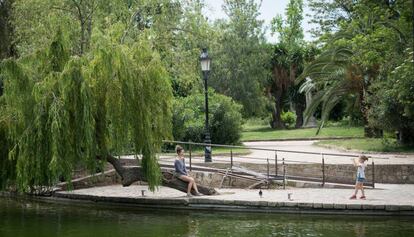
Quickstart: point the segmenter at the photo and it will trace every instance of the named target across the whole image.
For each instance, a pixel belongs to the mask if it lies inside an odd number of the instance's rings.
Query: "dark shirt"
[[[181,175],[188,175],[187,172],[185,165],[185,163],[184,159],[176,159],[174,164],[176,173],[177,173]]]

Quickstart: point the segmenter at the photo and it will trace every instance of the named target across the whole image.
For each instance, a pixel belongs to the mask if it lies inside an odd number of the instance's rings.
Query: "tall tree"
[[[403,54],[405,58],[394,70],[390,72],[386,81],[379,81],[374,84],[373,95],[369,98],[373,108],[369,111],[369,122],[378,127],[392,132],[397,130],[397,138],[399,143],[409,146],[414,146],[414,73],[413,48],[405,50],[407,51]]]
[[[128,33],[132,38],[145,32],[148,34],[155,49],[160,53],[162,61],[170,74],[175,96],[180,96],[184,97],[201,90],[201,81],[198,63],[198,59],[201,49],[207,45],[208,35],[212,33],[206,18],[202,15],[202,10],[204,6],[204,1],[187,1],[165,0],[158,0],[156,1],[149,1],[137,6],[135,16],[131,21],[130,27],[128,27]],[[138,17],[140,23],[135,23]]]
[[[155,155],[160,146],[161,139],[169,136],[171,121],[170,105],[171,101],[171,92],[166,73],[156,55],[144,44],[128,46],[106,44],[104,48],[95,51],[87,58],[69,58],[59,36],[46,53],[41,52],[34,56],[17,60],[7,60],[2,65],[2,75],[5,79],[4,93],[2,97],[2,125],[6,127],[8,135],[12,140],[8,156],[0,158],[15,161],[16,184],[19,189],[25,191],[36,187],[53,185],[62,175],[67,180],[71,179],[72,171],[76,164],[82,164],[92,170],[100,164],[98,160],[111,161],[113,154],[119,154],[132,142],[135,152],[141,154],[143,171],[151,189],[160,184],[161,180],[160,172]],[[12,182],[13,177],[7,177],[2,183]],[[0,167],[6,170],[10,167]]]
[[[211,86],[221,93],[231,97],[235,100],[243,105],[243,113],[246,117],[263,114],[265,100],[263,88],[268,75],[266,68],[270,60],[262,29],[263,21],[258,20],[259,12],[259,5],[253,0],[225,0],[223,7],[224,11],[228,17],[227,21],[222,20],[215,23],[217,40],[211,47],[210,51],[213,58],[211,80]]]
[[[137,180],[147,181],[152,190],[161,183],[185,191],[185,182],[168,180],[171,174],[160,171],[156,155],[164,138],[171,138],[171,106],[172,94],[169,75],[162,60],[164,51],[154,43],[154,36],[163,37],[157,34],[157,17],[169,19],[161,13],[169,7],[155,9],[154,18],[143,14],[153,10],[141,5],[136,12],[124,10],[135,9],[135,4],[150,3],[152,1],[118,1],[113,5],[103,1],[59,1],[31,0],[27,2],[17,0],[14,6],[14,24],[19,39],[18,48],[21,54],[20,58],[6,60],[0,63],[0,78],[4,85],[3,94],[0,98],[0,137],[2,149],[0,153],[0,187],[12,186],[21,191],[30,191],[55,184],[59,179],[71,180],[72,169],[79,164],[93,172],[106,162],[111,163],[122,178],[122,185],[128,185]],[[139,164],[141,168],[124,168],[115,156],[132,147],[135,154],[140,154]],[[84,32],[80,21],[72,21],[76,18],[72,9],[78,9],[76,3],[82,4],[81,14],[87,13]],[[203,188],[199,191],[209,194],[214,193],[213,189]],[[26,13],[34,17],[22,19],[18,17]],[[28,10],[32,6],[33,12]]]
[[[382,131],[373,123],[369,123],[369,115],[373,107],[370,98],[375,94],[373,85],[378,81],[387,79],[388,75],[401,61],[401,55],[404,55],[404,49],[411,46],[412,42],[411,32],[412,22],[412,4],[408,1],[374,1],[370,0],[358,1],[338,1],[333,4],[320,1],[312,1],[318,3],[319,10],[327,7],[332,8],[337,12],[346,12],[347,20],[339,19],[320,23],[324,25],[329,25],[321,38],[326,52],[306,69],[308,75],[315,78],[314,83],[319,84],[321,90],[329,90],[331,95],[336,93],[341,96],[357,91],[365,127],[365,137],[382,136]],[[327,96],[322,100],[327,103],[340,102]],[[338,86],[338,79],[344,83],[342,86]],[[323,106],[329,109],[333,106]],[[353,89],[346,92],[346,88]],[[335,60],[341,60],[340,64]],[[350,77],[352,80],[345,79]]]
[[[282,16],[279,15],[274,18],[272,22],[272,33],[278,33],[279,42],[274,46],[272,58],[272,79],[269,85],[271,94],[275,104],[272,115],[271,128],[284,128],[285,126],[281,119],[281,114],[283,106],[284,98],[286,98],[290,88],[293,86],[296,78],[301,72],[303,65],[305,43],[303,37],[303,30],[301,26],[303,9],[303,0],[290,0],[286,9],[286,20],[283,20]],[[299,93],[294,93],[294,102],[297,115],[297,120],[296,127],[301,127],[303,123],[303,115],[305,100],[304,96]]]

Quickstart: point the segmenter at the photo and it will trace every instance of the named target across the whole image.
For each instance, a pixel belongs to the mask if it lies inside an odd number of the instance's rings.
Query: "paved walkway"
[[[335,149],[330,149],[314,145],[312,144],[317,141],[270,141],[268,142],[265,141],[261,142],[247,142],[243,144],[249,147],[284,150],[323,153],[332,153],[346,155],[359,155],[362,153],[351,152],[353,151],[346,151]],[[377,164],[414,164],[414,155],[396,154],[370,153],[368,155],[373,157],[374,162]],[[313,154],[287,153],[285,152],[278,152],[278,159],[284,158],[288,160],[302,162],[315,162],[320,163],[322,156]],[[349,164],[351,157],[324,155],[325,163],[330,164]],[[270,159],[274,159],[275,153],[270,151],[250,150],[253,152],[247,156],[252,157],[265,157]]]
[[[367,198],[366,200],[348,200],[354,190],[348,189],[334,189],[312,188],[292,188],[284,190],[282,189],[278,190],[272,189],[268,190],[264,189],[262,199],[258,194],[258,190],[252,189],[216,189],[222,194],[215,196],[211,196],[191,197],[194,198],[232,200],[259,201],[281,201],[285,202],[310,203],[318,202],[323,203],[357,204],[379,204],[386,205],[390,204],[407,205],[414,205],[414,185],[409,184],[401,185],[377,184],[377,188],[365,190]],[[147,186],[141,185],[132,185],[128,187],[123,187],[120,185],[111,185],[109,186],[97,187],[60,192],[63,193],[68,193],[84,195],[88,195],[112,197],[118,197],[141,198],[142,194],[141,190],[145,190],[145,196],[149,198],[187,198],[186,194],[177,190],[163,186],[154,192],[149,191]],[[293,201],[288,201],[288,193],[292,193]]]
[[[304,210],[309,210],[318,211],[322,210],[335,212],[340,211],[370,210],[376,212],[386,213],[390,211],[414,215],[414,185],[379,185],[377,189],[373,190],[366,190],[367,200],[348,200],[353,190],[345,189],[315,189],[311,188],[279,190],[263,190],[263,198],[259,197],[258,190],[230,189],[217,189],[222,195],[212,196],[206,196],[187,198],[185,194],[174,189],[165,187],[161,187],[153,193],[147,190],[147,186],[133,185],[126,187],[119,185],[115,185],[68,191],[57,192],[55,197],[111,202],[117,202],[133,204],[164,205],[181,206],[197,208],[206,207],[226,210],[233,208],[250,208],[257,209],[266,208],[267,211],[286,211],[301,212]],[[288,200],[288,193],[291,193],[292,200]],[[145,196],[141,196],[141,190],[145,190]]]
[[[156,208],[196,209],[230,211],[254,211],[277,212],[314,213],[345,214],[396,215],[414,215],[414,184],[395,185],[391,184],[376,184],[376,189],[366,190],[367,200],[348,200],[354,190],[347,189],[301,188],[290,188],[286,190],[263,190],[263,196],[259,197],[258,190],[232,189],[217,189],[221,195],[213,196],[205,196],[188,198],[184,193],[167,187],[161,187],[155,192],[150,192],[146,186],[132,185],[126,188],[119,185],[56,192],[54,196],[58,198],[88,200],[99,202],[117,203]],[[246,142],[246,146],[250,147],[323,153],[356,154],[354,153],[317,147],[312,145],[314,141],[295,141],[273,142]],[[373,154],[376,164],[414,164],[414,155],[382,154]],[[278,152],[278,159],[286,158],[288,163],[300,163],[315,162],[320,164],[322,156],[294,153]],[[266,163],[266,158],[274,159],[274,152],[268,151],[252,150],[252,154],[241,156],[235,156],[234,162]],[[325,164],[351,164],[351,157],[325,155]],[[230,162],[229,156],[213,156],[213,162]],[[172,164],[174,157],[161,157],[163,162]],[[203,157],[193,158],[194,163],[204,163]],[[290,192],[292,200],[287,199]],[[141,196],[143,190],[145,190],[145,196]],[[134,159],[133,155],[125,158]]]

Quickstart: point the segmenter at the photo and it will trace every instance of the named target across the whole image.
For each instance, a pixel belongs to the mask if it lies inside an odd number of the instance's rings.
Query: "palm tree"
[[[297,83],[302,82],[304,78],[308,77],[312,80],[306,80],[300,88],[301,92],[316,90],[317,92],[314,96],[310,105],[305,111],[305,124],[313,113],[314,114],[319,105],[322,105],[321,123],[317,131],[317,135],[328,119],[331,111],[335,106],[349,95],[354,95],[355,103],[359,104],[363,117],[365,137],[373,137],[382,136],[382,131],[373,127],[368,124],[368,113],[369,105],[366,100],[367,98],[367,89],[370,83],[370,78],[374,77],[378,70],[374,67],[368,70],[356,64],[352,63],[352,58],[354,53],[349,47],[343,46],[338,46],[327,50],[306,67],[299,79]]]
[[[274,46],[274,53],[272,59],[272,74],[271,79],[270,86],[268,90],[270,95],[272,96],[274,100],[275,106],[273,110],[272,115],[271,128],[285,128],[285,124],[281,121],[281,114],[283,106],[283,100],[290,86],[294,84],[294,75],[290,72],[292,67],[290,65],[290,57],[287,48],[281,43]]]

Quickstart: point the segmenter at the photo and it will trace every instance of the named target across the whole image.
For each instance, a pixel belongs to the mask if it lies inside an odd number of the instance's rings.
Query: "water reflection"
[[[380,237],[411,236],[414,232],[414,218],[379,217],[321,216],[240,213],[219,213],[169,210],[165,211],[153,210],[143,210],[127,207],[119,208],[104,206],[78,205],[66,205],[4,199],[0,199],[0,237],[53,236],[120,236],[124,237],[135,236],[145,236],[152,237],[157,236],[188,237],[203,236],[207,237],[216,236],[252,237],[267,236],[290,237],[299,236],[368,237]]]
[[[364,237],[366,236],[365,229],[365,224],[363,223],[357,223],[354,225],[355,233],[355,237]]]

